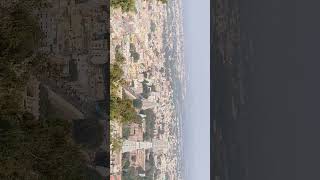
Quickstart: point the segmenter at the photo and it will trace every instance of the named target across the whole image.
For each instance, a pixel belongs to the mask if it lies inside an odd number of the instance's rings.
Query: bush
[[[122,64],[124,63],[125,59],[125,57],[121,54],[119,50],[116,50],[115,59],[117,63]]]
[[[136,52],[134,52],[130,55],[133,57],[134,62],[138,62],[138,61],[140,58],[140,54]]]
[[[123,117],[123,121],[124,123],[133,122],[137,122],[139,119],[139,115],[138,117],[137,113],[134,108],[133,105],[132,101],[128,99],[124,99],[126,100],[122,100],[119,105],[120,105],[120,106],[122,110],[121,116]]]
[[[121,67],[117,64],[112,64],[110,68],[110,81],[113,82],[117,82],[121,80],[124,72],[123,71]]]
[[[142,107],[142,101],[139,99],[134,99],[133,102],[133,106],[138,109],[141,109]]]
[[[114,152],[120,152],[122,147],[123,142],[122,141],[121,139],[117,138],[112,138],[111,143],[112,149],[110,149]]]
[[[128,125],[124,125],[122,129],[122,136],[124,139],[128,139],[130,135],[130,127]]]
[[[123,171],[127,171],[129,169],[130,165],[130,162],[127,158],[124,162],[123,160]]]
[[[137,53],[135,45],[132,43],[130,43],[130,52],[131,56],[134,60],[134,62],[136,62],[140,59],[140,55],[141,54]]]
[[[115,120],[119,120],[121,122],[126,124],[134,122],[137,123],[141,124],[141,120],[140,116],[138,116],[136,111],[131,100],[127,99],[122,99],[118,97],[112,96],[111,99],[110,109],[111,119]]]

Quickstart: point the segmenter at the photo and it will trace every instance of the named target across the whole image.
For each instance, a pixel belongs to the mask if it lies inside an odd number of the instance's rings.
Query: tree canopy
[[[0,88],[1,92],[0,97],[1,98],[0,107],[1,115],[18,113],[21,109],[21,94],[25,87],[31,75],[35,75],[36,76],[46,71],[47,65],[47,59],[45,54],[39,52],[39,48],[42,35],[40,28],[35,18],[30,12],[34,9],[38,7],[40,1],[32,0],[26,1],[19,1],[15,4],[6,8],[0,6],[0,61]]]
[[[142,101],[140,100],[142,99],[134,99],[133,102],[134,107],[138,109],[141,109],[143,105]]]
[[[111,150],[114,152],[120,152],[121,148],[122,148],[122,144],[123,144],[122,140],[119,138],[112,137],[111,140],[111,146],[112,146]]]
[[[122,99],[118,97],[112,96],[111,95],[111,100],[110,109],[111,119],[121,120],[120,121],[120,122],[125,123],[130,123],[132,122],[141,123],[141,119],[138,115],[134,107],[133,106],[132,100],[126,99]]]
[[[96,178],[97,174],[88,173],[89,170],[86,165],[87,161],[84,157],[78,145],[74,144],[71,140],[70,128],[71,124],[67,121],[59,119],[47,119],[45,122],[34,119],[33,115],[29,113],[24,113],[19,120],[17,118],[18,124],[4,119],[0,120],[1,129],[0,134],[0,140],[1,144],[0,149],[0,160],[1,164],[0,169],[0,178],[3,179],[63,179],[84,179],[89,176],[94,175]]]
[[[115,58],[116,62],[120,64],[123,64],[126,59],[125,58],[122,53],[121,53],[119,49],[116,50]]]
[[[123,75],[123,71],[121,67],[116,63],[117,64],[112,64],[110,70],[110,81],[112,82],[116,82],[121,80]]]
[[[110,108],[110,112],[111,120],[117,120],[125,124],[133,122],[137,123],[141,123],[141,119],[140,116],[138,116],[133,104],[133,101],[128,99],[123,99],[119,97],[118,98],[117,91],[120,87],[121,86],[126,84],[124,79],[123,78],[123,71],[121,67],[125,60],[125,57],[121,54],[119,49],[117,47],[115,59],[115,63],[111,65],[110,79],[111,83],[111,91]]]
[[[135,0],[111,0],[111,7],[116,8],[121,8],[123,12],[125,12],[134,11],[135,9]]]
[[[169,1],[167,0],[157,0],[163,3],[164,4],[165,4]]]

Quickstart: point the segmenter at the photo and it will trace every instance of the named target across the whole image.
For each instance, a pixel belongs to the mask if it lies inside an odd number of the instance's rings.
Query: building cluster
[[[107,6],[105,1],[99,0],[75,0],[71,1],[63,0],[58,1],[46,0],[34,14],[37,18],[44,37],[42,43],[41,50],[48,55],[48,59],[49,65],[57,71],[56,73],[59,77],[53,81],[48,82],[48,79],[40,79],[50,84],[50,88],[56,88],[73,98],[78,100],[78,103],[92,101],[98,102],[105,99],[105,78],[106,76],[104,72],[108,61],[107,46]],[[36,94],[31,93],[33,98],[27,98],[28,108],[31,109],[31,99],[35,99]],[[34,80],[31,80],[31,89],[39,89],[39,84],[36,88]],[[32,111],[36,114],[40,114],[36,112],[36,107]],[[86,107],[82,107],[84,110]]]
[[[44,38],[42,49],[45,52],[49,55],[49,61],[54,65],[58,66],[65,80],[62,85],[66,86],[74,91],[78,94],[78,97],[84,100],[89,97],[98,100],[104,100],[104,66],[106,65],[108,56],[107,51],[107,3],[101,0],[90,0],[56,1],[48,0],[43,5],[43,7],[36,12],[40,23],[39,24],[43,32]]]
[[[109,55],[107,51],[109,45],[107,41],[107,28],[108,22],[107,15],[108,5],[106,1],[102,0],[47,0],[42,2],[40,7],[33,12],[42,31],[42,39],[40,51],[47,55],[48,65],[56,71],[54,72],[49,72],[40,77],[31,77],[28,83],[24,94],[23,103],[23,107],[39,119],[43,113],[48,113],[47,105],[43,105],[44,101],[49,101],[50,107],[54,106],[56,115],[62,118],[70,120],[92,118],[96,118],[105,124],[105,115],[104,108],[100,106],[105,104],[106,98],[106,75],[105,70],[107,66]],[[95,165],[96,170],[104,176],[107,176],[107,170],[108,164],[99,164]],[[106,142],[104,142],[99,149],[99,153],[106,154]],[[92,162],[96,158],[97,152],[89,152],[93,155]],[[55,72],[55,76],[51,75]],[[96,110],[100,108],[100,112]],[[104,161],[108,161],[106,157]],[[106,137],[106,131],[104,137]]]
[[[164,25],[166,17],[166,6],[155,0],[151,1],[136,0],[136,12],[125,13],[118,9],[111,9],[111,38],[110,53],[111,63],[114,63],[116,51],[120,51],[124,56],[126,60],[122,66],[124,73],[124,78],[129,85],[122,88],[124,95],[136,102],[135,108],[142,119],[143,124],[130,124],[130,131],[128,139],[124,140],[121,151],[119,152],[111,152],[111,157],[114,160],[112,166],[114,168],[111,174],[118,175],[122,173],[122,168],[123,163],[120,159],[125,154],[129,154],[130,166],[138,168],[146,169],[145,163],[149,159],[151,151],[155,164],[155,168],[158,170],[157,179],[164,179],[165,177],[171,179],[177,179],[176,171],[178,160],[174,150],[178,144],[178,140],[175,133],[172,133],[177,120],[173,98],[173,89],[171,79],[166,73],[165,60],[164,53],[165,49],[163,41]],[[151,141],[146,141],[143,136],[148,129],[146,114],[142,113],[141,110],[152,110],[155,115],[154,128],[152,131],[153,137]],[[112,137],[122,137],[122,124],[113,121]],[[138,174],[145,176],[142,172]]]

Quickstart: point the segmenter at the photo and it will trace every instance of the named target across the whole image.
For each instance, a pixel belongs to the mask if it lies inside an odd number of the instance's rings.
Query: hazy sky
[[[185,156],[186,180],[192,180],[196,179],[203,180],[210,180],[210,99],[210,31],[210,0],[183,0],[184,13],[183,11],[184,19],[185,51],[185,56],[188,68],[189,78],[187,97],[186,119],[184,119],[184,148]]]

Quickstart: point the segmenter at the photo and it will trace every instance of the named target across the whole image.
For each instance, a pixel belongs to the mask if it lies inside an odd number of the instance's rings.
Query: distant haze
[[[183,0],[184,32],[185,59],[187,67],[188,79],[185,115],[183,120],[184,126],[183,132],[184,136],[184,152],[185,180],[210,180],[210,67],[210,0]]]

